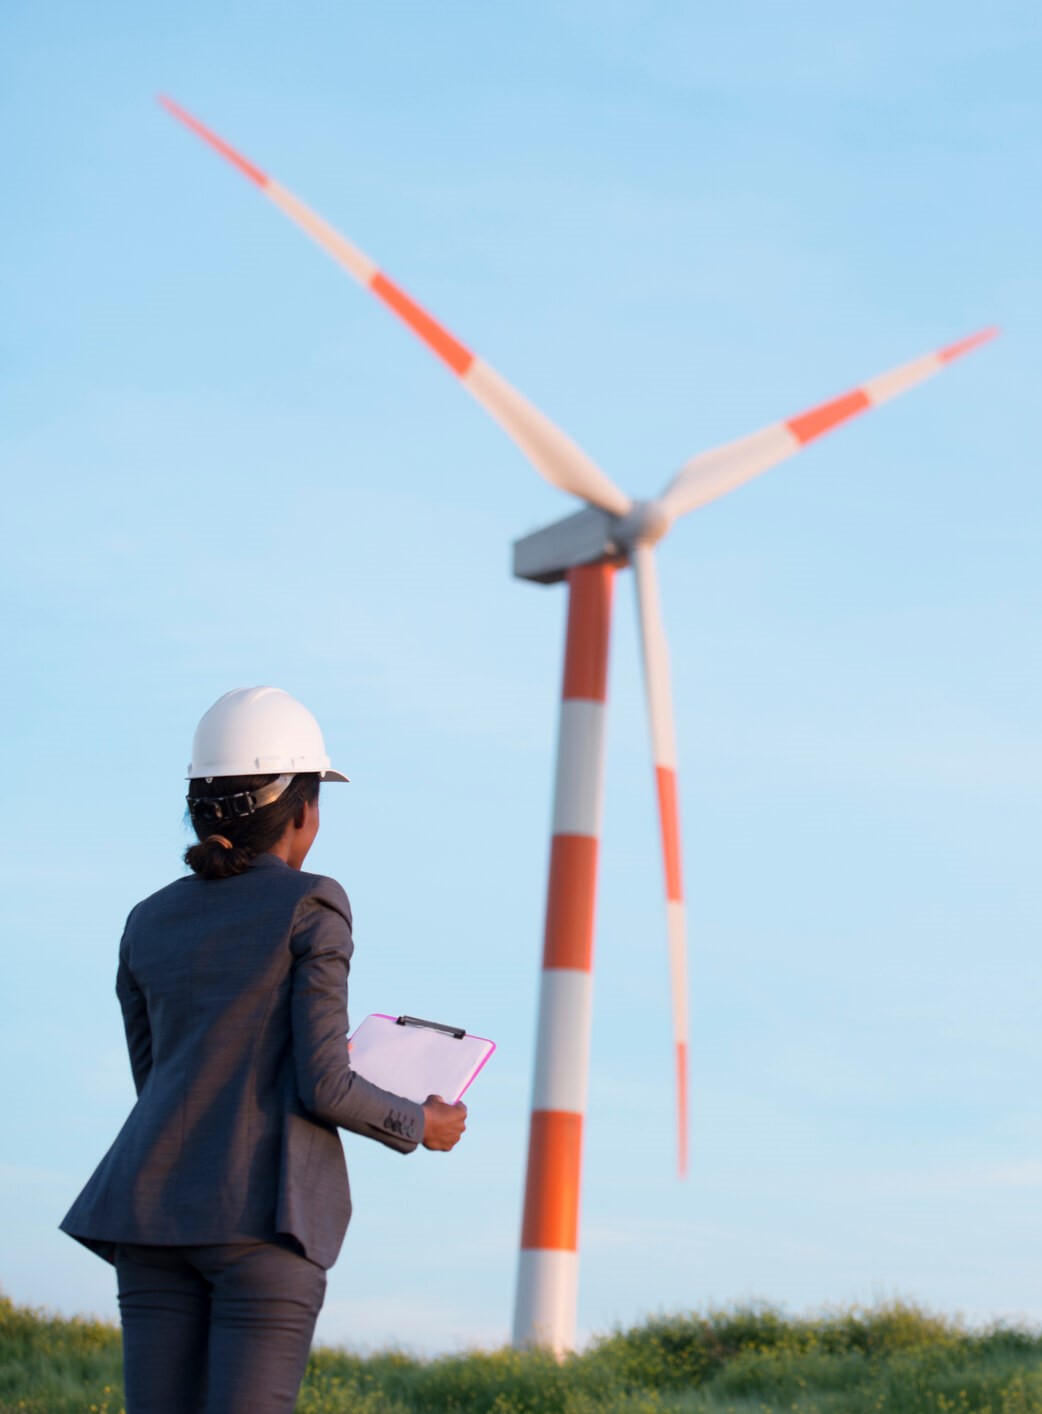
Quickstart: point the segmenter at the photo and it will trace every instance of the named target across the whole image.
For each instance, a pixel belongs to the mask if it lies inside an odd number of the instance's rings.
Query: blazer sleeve
[[[136,1091],[139,1096],[152,1069],[152,1041],[145,997],[133,975],[129,961],[128,935],[130,918],[121,940],[116,985],[116,992],[122,1011],[127,1048]]]
[[[347,984],[353,946],[347,897],[338,889],[343,906],[333,906],[312,895],[300,905],[291,939],[294,962],[292,993],[292,1041],[297,1087],[301,1101],[312,1114],[323,1121],[375,1139],[401,1152],[412,1152],[423,1139],[424,1117],[421,1105],[376,1086],[350,1067],[346,1036],[348,1031]]]

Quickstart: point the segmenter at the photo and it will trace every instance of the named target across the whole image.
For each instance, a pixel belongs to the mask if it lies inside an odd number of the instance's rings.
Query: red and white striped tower
[[[592,975],[598,843],[602,804],[607,677],[614,568],[604,563],[568,571],[569,599],[532,1107],[514,1326],[514,1344],[540,1343],[560,1353],[574,1345],[578,1278],[578,1229],[583,1125],[586,1103],[592,1011]]]

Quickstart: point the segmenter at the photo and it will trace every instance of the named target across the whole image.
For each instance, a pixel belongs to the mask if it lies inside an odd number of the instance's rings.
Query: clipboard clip
[[[400,1026],[411,1025],[431,1029],[451,1036],[455,1039],[464,1039],[466,1035],[465,1029],[401,1014],[396,1020],[396,1024]]]

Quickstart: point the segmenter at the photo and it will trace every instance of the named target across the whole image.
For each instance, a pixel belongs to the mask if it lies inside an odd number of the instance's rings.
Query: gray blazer
[[[348,970],[353,947],[350,904],[341,886],[329,878],[293,870],[274,855],[264,854],[244,874],[217,881],[185,877],[147,898],[131,911],[121,942],[117,986],[138,1100],[122,1130],[60,1226],[66,1232],[111,1261],[116,1243],[190,1246],[289,1236],[309,1259],[327,1269],[339,1253],[352,1208],[338,1126],[365,1135],[404,1153],[413,1151],[423,1136],[423,1107],[373,1085],[351,1069],[346,1044]]]

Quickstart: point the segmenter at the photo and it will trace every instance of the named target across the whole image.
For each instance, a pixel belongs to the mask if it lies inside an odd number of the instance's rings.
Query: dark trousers
[[[314,1328],[325,1294],[326,1272],[288,1247],[259,1243],[181,1247],[120,1246],[115,1254],[123,1335],[126,1414],[291,1414],[305,1370]]]

